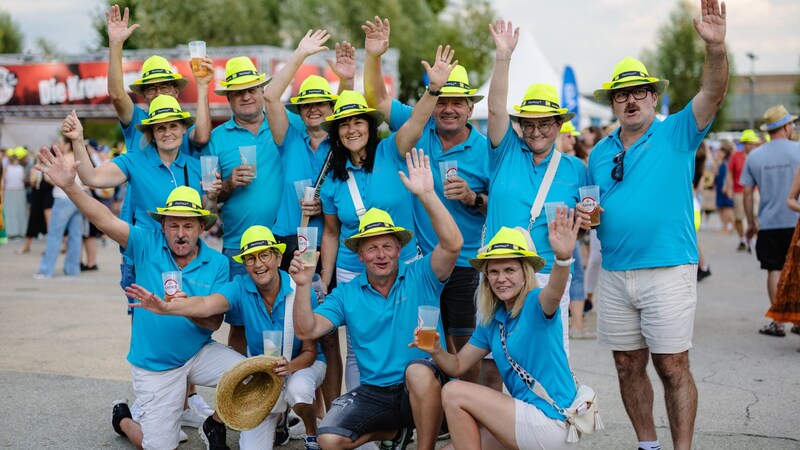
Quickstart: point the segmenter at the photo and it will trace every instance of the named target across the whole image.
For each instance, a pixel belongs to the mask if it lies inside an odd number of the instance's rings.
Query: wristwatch
[[[429,88],[431,87],[427,87],[427,90],[430,95],[435,96],[440,96],[442,92],[441,90],[435,91],[431,89]]]
[[[471,209],[476,210],[480,209],[483,206],[484,202],[482,195],[480,193],[476,193],[476,197],[474,203],[468,207]]]

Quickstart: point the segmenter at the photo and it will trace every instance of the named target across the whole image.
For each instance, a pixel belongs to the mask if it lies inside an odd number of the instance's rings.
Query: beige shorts
[[[734,216],[737,221],[745,221],[746,217],[744,206],[743,193],[734,193],[733,201],[734,205]],[[758,215],[758,208],[760,200],[759,190],[754,190],[753,195],[754,209],[753,213],[756,218]]]
[[[517,446],[520,450],[537,449],[580,449],[579,443],[567,443],[567,431],[564,421],[550,418],[534,405],[515,399],[515,435]]]
[[[678,266],[624,271],[607,271],[601,267],[596,295],[598,299],[597,326],[598,344],[615,351],[630,351],[647,348],[654,354],[678,354],[691,348],[696,300],[696,286],[697,264],[687,264]]]

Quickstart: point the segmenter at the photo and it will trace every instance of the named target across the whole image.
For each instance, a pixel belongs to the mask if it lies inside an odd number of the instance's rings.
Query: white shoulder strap
[[[348,178],[347,183],[351,198],[355,207],[355,210],[359,220],[366,212],[362,199],[357,186],[353,172],[351,170],[347,170]]]
[[[294,334],[293,321],[293,305],[295,298],[296,284],[293,279],[290,278],[290,282],[291,292],[285,297],[285,306],[283,336],[283,346],[282,353],[287,360],[287,361],[291,361],[293,352]]]
[[[530,214],[531,217],[528,229],[530,231],[535,221],[541,213],[546,197],[555,175],[562,155],[559,151],[554,148],[552,151],[554,152],[545,174],[542,184],[540,185],[534,202],[531,209]]]

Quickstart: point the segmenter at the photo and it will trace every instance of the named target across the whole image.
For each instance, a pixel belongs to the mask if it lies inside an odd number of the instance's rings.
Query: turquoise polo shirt
[[[182,366],[204,346],[212,341],[211,331],[198,326],[186,317],[154,314],[144,309],[134,309],[129,353],[127,359],[133,366],[152,371],[163,371]],[[162,232],[137,226],[129,226],[128,244],[124,251],[124,255],[130,258],[137,269],[135,283],[163,298],[162,272],[179,270]],[[202,240],[198,239],[199,250],[196,258],[182,269],[182,289],[190,296],[202,296],[215,292],[228,281],[228,260],[219,252],[205,245]]]
[[[506,387],[512,397],[533,405],[539,409],[548,417],[558,420],[565,420],[563,416],[547,402],[532,392],[514,370],[505,355],[501,340],[499,324],[503,324],[506,334],[506,347],[510,356],[533,377],[540,382],[556,405],[562,408],[568,408],[576,395],[576,388],[563,346],[563,334],[561,316],[558,310],[549,319],[545,314],[539,302],[540,287],[529,292],[518,316],[513,319],[502,304],[496,311],[491,321],[485,325],[479,322],[469,341],[474,346],[492,352],[498,370]]]
[[[273,330],[283,331],[284,326],[286,303],[286,296],[292,292],[290,275],[282,270],[280,272],[281,286],[275,300],[271,314],[267,311],[266,306],[255,284],[249,274],[235,276],[232,280],[221,287],[217,292],[227,300],[230,308],[229,312],[242,318],[250,356],[264,355],[263,336],[262,331]],[[292,358],[296,358],[301,353],[302,341],[295,337],[292,349]],[[318,305],[316,293],[311,289],[311,303],[313,309]],[[325,362],[324,357],[318,344],[316,359]]]
[[[285,180],[279,209],[275,225],[272,230],[276,235],[283,236],[295,235],[300,224],[302,212],[294,184],[297,181],[310,179],[313,187],[322,169],[326,158],[330,151],[330,140],[326,137],[318,146],[316,152],[311,148],[310,138],[305,130],[301,131],[289,125],[282,145],[277,146],[283,165]],[[323,215],[319,215],[310,218],[308,226],[318,228],[318,246],[321,241],[324,223]]]
[[[148,215],[147,211],[155,211],[157,207],[163,207],[166,203],[168,196],[176,187],[187,185],[202,193],[201,182],[201,173],[199,160],[179,152],[176,159],[168,166],[163,163],[159,157],[156,149],[153,145],[149,145],[137,152],[123,154],[111,160],[111,164],[116,164],[124,174],[128,182],[126,198],[130,198],[133,212],[133,224],[153,229],[161,229],[160,224]]]
[[[260,225],[272,228],[277,217],[284,184],[284,171],[281,159],[265,117],[256,135],[235,123],[233,116],[230,120],[213,129],[209,143],[201,153],[218,156],[222,180],[228,179],[235,168],[241,165],[240,146],[257,146],[257,175],[250,185],[236,188],[221,206],[221,218],[224,225],[223,249],[238,249],[243,232],[252,225]]]
[[[623,181],[617,182],[610,177],[615,164],[612,159],[623,149],[618,130],[600,141],[591,152],[589,163],[589,182],[600,186],[600,203],[604,209],[597,232],[601,243],[602,267],[607,270],[628,270],[663,267],[698,263],[698,258],[693,206],[692,181],[695,168],[695,153],[709,129],[698,130],[690,103],[681,111],[662,120],[655,119],[643,136],[627,149],[623,162],[624,170]]]
[[[444,283],[438,280],[431,267],[430,254],[407,265],[400,262],[397,277],[386,298],[370,285],[366,274],[362,273],[349,282],[338,285],[314,311],[332,322],[335,327],[346,326],[361,376],[361,383],[374,386],[391,386],[403,383],[406,365],[416,358],[430,358],[429,354],[415,347],[409,349],[408,344],[414,340],[414,332],[418,324],[418,307],[422,305],[439,306],[439,299]],[[445,347],[442,325],[440,320],[436,329],[442,338],[441,345]]]
[[[445,198],[439,163],[445,161],[457,161],[458,176],[466,181],[472,191],[488,195],[489,179],[489,156],[486,151],[487,140],[485,136],[479,132],[469,123],[470,133],[466,141],[445,152],[436,130],[435,120],[431,117],[425,126],[421,137],[415,148],[423,149],[430,159],[435,191],[456,222],[464,240],[456,265],[460,267],[471,267],[467,259],[476,257],[480,244],[480,238],[486,216],[479,212],[471,209],[458,200],[453,200]],[[415,227],[417,232],[416,238],[424,255],[430,253],[439,241],[427,212],[419,199],[414,196],[413,201]],[[413,108],[393,99],[389,123],[391,130],[397,130],[410,119]],[[398,152],[397,156],[405,168],[405,158],[401,157]]]
[[[556,148],[539,164],[533,164],[533,153],[509,123],[508,130],[498,146],[490,150],[490,168],[491,172],[489,194],[490,200],[487,213],[485,244],[504,226],[511,228],[518,226],[527,229],[530,222],[530,211],[542,182]],[[563,154],[549,190],[545,198],[545,203],[562,201],[571,209],[580,201],[579,188],[587,184],[587,172],[584,163],[576,157]],[[550,274],[555,256],[549,244],[546,214],[544,205],[530,232],[537,254],[545,259],[546,263],[541,273]]]
[[[415,231],[413,213],[410,207],[413,195],[406,189],[399,176],[399,171],[406,169],[405,160],[400,164],[394,133],[378,143],[372,172],[368,172],[363,168],[356,168],[348,159],[346,167],[353,172],[365,209],[368,210],[373,207],[384,210],[389,213],[395,225],[411,231]],[[344,244],[345,240],[358,232],[359,219],[346,181],[334,179],[331,172],[323,185],[321,192],[322,205],[324,214],[336,215],[341,223],[337,261],[336,266],[352,272],[362,272],[364,268],[356,253],[351,252]],[[408,261],[417,255],[417,240],[413,236],[411,241],[401,250],[400,261]]]

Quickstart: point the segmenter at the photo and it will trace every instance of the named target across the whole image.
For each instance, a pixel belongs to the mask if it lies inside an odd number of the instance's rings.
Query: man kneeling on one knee
[[[410,264],[399,264],[400,249],[411,239],[411,232],[393,224],[391,217],[384,211],[372,208],[361,218],[358,233],[346,240],[344,244],[358,255],[366,270],[350,282],[339,286],[326,297],[324,303],[312,311],[309,291],[314,268],[291,268],[297,284],[294,318],[296,335],[302,339],[316,339],[346,324],[361,375],[361,386],[336,399],[318,428],[318,442],[323,449],[351,449],[374,440],[394,440],[396,444],[405,444],[410,436],[410,429],[417,428],[418,449],[433,449],[442,418],[441,388],[447,379],[422,350],[407,346],[413,339],[418,317],[418,307],[422,305],[438,306],[441,292],[456,262],[463,240],[456,224],[434,191],[429,159],[420,151],[413,150],[407,155],[408,177],[401,173],[402,182],[421,201],[430,217],[439,241],[432,253]],[[437,327],[440,335],[444,335],[440,323]]]

